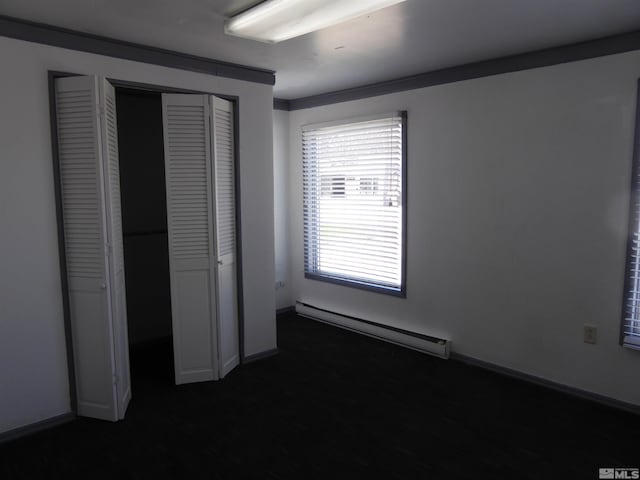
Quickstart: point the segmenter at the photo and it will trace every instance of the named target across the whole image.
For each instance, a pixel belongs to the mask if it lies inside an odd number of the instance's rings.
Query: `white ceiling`
[[[343,24],[274,45],[265,44],[225,35],[222,30],[225,16],[257,1],[251,0],[0,0],[0,14],[6,15],[128,41],[255,67],[276,70],[275,97],[290,99],[373,83],[456,65],[611,35],[640,29],[640,0],[410,0]]]

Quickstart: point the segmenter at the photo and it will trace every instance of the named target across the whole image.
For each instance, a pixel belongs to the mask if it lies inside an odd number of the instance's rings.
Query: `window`
[[[397,295],[404,296],[405,226],[406,112],[344,122],[308,126],[303,128],[304,252],[306,277]]]
[[[630,200],[630,213],[624,293],[624,299],[622,313],[621,343],[628,348],[640,349],[640,95],[636,114],[636,127],[632,170]]]

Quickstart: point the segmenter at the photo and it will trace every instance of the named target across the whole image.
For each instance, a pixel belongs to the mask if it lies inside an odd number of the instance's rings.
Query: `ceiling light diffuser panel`
[[[299,36],[350,20],[357,17],[368,14],[389,6],[405,1],[406,0],[267,0],[231,18],[225,22],[225,33],[264,42],[275,43]]]

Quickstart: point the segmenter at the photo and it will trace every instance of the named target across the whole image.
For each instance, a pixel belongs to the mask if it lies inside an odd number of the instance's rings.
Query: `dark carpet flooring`
[[[0,479],[78,478],[87,479],[230,479],[245,478],[268,479],[493,479],[598,479],[598,467],[640,467],[640,417],[616,410],[450,360],[445,361],[289,314],[278,319],[279,355],[236,368],[224,381],[174,387],[169,345],[158,344],[132,354],[133,398],[125,420],[117,423],[82,419],[0,446]]]

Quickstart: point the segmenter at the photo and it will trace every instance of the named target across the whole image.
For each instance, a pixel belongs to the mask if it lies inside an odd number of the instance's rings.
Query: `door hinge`
[[[112,245],[109,243],[105,243],[105,253],[108,257],[109,256],[112,254]]]
[[[118,376],[119,375],[115,374],[113,376],[113,384],[116,385],[118,384],[119,380]]]

